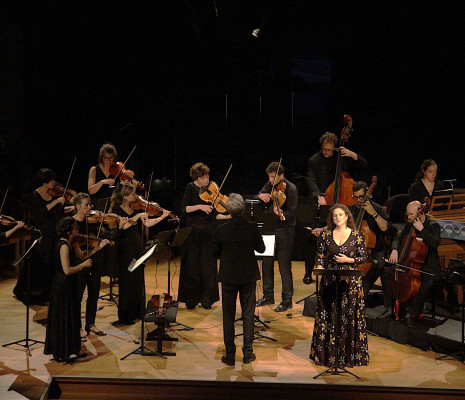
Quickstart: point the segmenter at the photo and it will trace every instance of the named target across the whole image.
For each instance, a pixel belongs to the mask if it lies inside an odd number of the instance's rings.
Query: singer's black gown
[[[80,299],[78,294],[76,274],[65,275],[61,264],[60,253],[61,246],[69,246],[71,264],[73,267],[75,258],[73,250],[64,239],[60,239],[56,247],[54,260],[56,271],[55,277],[51,289],[48,313],[44,354],[52,354],[56,361],[65,361],[69,360],[70,356],[79,354],[81,350],[80,325]]]

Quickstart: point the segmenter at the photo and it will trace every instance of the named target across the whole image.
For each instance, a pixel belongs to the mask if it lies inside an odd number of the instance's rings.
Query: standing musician
[[[322,195],[334,180],[335,178],[338,155],[336,149],[338,142],[337,136],[333,133],[329,132],[325,132],[319,139],[321,147],[320,151],[311,156],[308,160],[308,174],[307,183],[313,197],[317,198],[320,205],[327,204],[324,196]],[[342,160],[341,170],[350,172],[352,176],[356,171],[366,167],[367,161],[360,155],[342,146],[340,148]],[[306,284],[312,283],[311,274],[313,267],[314,257],[310,253],[305,261],[305,276],[303,280]]]
[[[420,202],[415,200],[408,204],[406,210],[406,214],[408,222],[397,238],[395,238],[392,244],[392,251],[388,261],[394,264],[399,261],[399,249],[405,236],[407,236],[413,225],[416,236],[422,239],[428,248],[425,260],[421,270],[435,275],[434,276],[421,274],[421,284],[419,289],[411,304],[407,306],[406,322],[409,327],[413,327],[413,318],[419,317],[424,304],[430,293],[435,281],[439,281],[441,273],[438,251],[438,247],[440,243],[440,226],[434,221],[424,214],[420,214],[418,218],[413,219],[418,212],[421,206]]]
[[[298,191],[295,185],[284,177],[285,168],[277,162],[271,162],[266,169],[268,180],[260,191],[257,197],[264,203],[273,203],[273,211],[276,216],[275,228],[274,232],[275,236],[275,254],[274,258],[277,258],[282,282],[282,301],[274,310],[280,313],[287,310],[292,307],[293,286],[291,258],[295,233],[296,217],[295,213],[298,200]],[[257,306],[261,306],[269,304],[274,304],[274,259],[266,258],[263,262],[262,266],[263,276],[263,286],[264,296],[257,301]],[[271,194],[273,186],[278,187],[282,182],[285,183],[285,190],[286,200],[280,210],[278,208]]]
[[[56,239],[56,224],[65,212],[71,211],[74,207],[62,207],[65,202],[65,197],[53,198],[49,192],[55,188],[56,183],[55,179],[56,175],[53,170],[46,168],[42,168],[37,172],[36,179],[39,185],[32,193],[30,205],[31,217],[31,224],[35,226],[42,234],[42,238],[38,246],[34,247],[34,256],[31,257],[30,296],[31,304],[39,304],[49,300],[50,290],[55,273],[55,271],[52,261]],[[19,300],[24,301],[28,283],[27,269],[22,268],[19,275],[17,284],[13,291],[15,295]]]
[[[78,234],[85,236],[82,241],[72,242],[73,248],[76,255],[82,253],[83,259],[92,258],[92,267],[78,272],[77,277],[77,285],[80,302],[81,303],[86,286],[88,290],[88,296],[86,304],[85,330],[88,336],[92,332],[100,336],[107,335],[95,326],[95,322],[99,292],[100,291],[101,277],[105,270],[105,251],[98,251],[111,242],[105,238],[99,242],[98,246],[90,249],[88,241],[89,230],[92,228],[96,228],[96,224],[88,225],[87,218],[91,210],[91,203],[90,196],[85,193],[78,193],[73,197],[72,202],[76,209],[76,213],[73,217],[77,223],[78,229]],[[92,229],[92,236],[97,237],[95,230]],[[85,336],[81,331],[81,338],[84,340]],[[79,253],[78,249],[85,249]]]
[[[423,161],[421,166],[416,176],[415,182],[411,184],[409,190],[409,200],[412,201],[416,200],[422,202],[426,196],[432,199],[436,191],[440,190],[444,190],[444,182],[437,180],[437,165],[435,161],[431,159],[427,159]]]
[[[188,183],[185,190],[181,205],[182,213],[187,217],[186,226],[193,228],[183,247],[180,272],[178,301],[186,303],[187,309],[194,309],[200,302],[204,309],[211,309],[212,304],[219,300],[217,261],[214,251],[213,236],[216,225],[216,219],[222,218],[211,204],[201,199],[200,195],[202,188],[208,187],[210,182],[209,174],[211,169],[203,163],[197,162],[190,169],[190,175],[192,182]]]
[[[232,192],[226,203],[227,208],[232,218],[229,222],[219,226],[214,233],[214,240],[217,254],[221,257],[219,273],[219,279],[222,284],[222,299],[224,339],[226,354],[222,358],[222,362],[230,366],[234,365],[236,349],[234,341],[235,334],[234,329],[234,323],[237,297],[239,293],[242,314],[243,326],[243,363],[249,363],[256,359],[253,349],[255,295],[256,281],[260,279],[260,274],[254,250],[261,252],[265,251],[265,245],[256,224],[246,220],[242,217],[244,213],[245,203],[241,195]]]
[[[112,186],[115,184],[115,178],[110,172],[110,166],[117,161],[117,152],[115,146],[109,143],[106,143],[101,146],[98,159],[98,165],[90,167],[88,178],[88,191],[91,196],[94,207],[99,199],[110,198],[113,192]]]
[[[383,208],[378,204],[369,199],[365,203],[363,201],[368,189],[367,183],[363,181],[358,181],[353,186],[353,196],[356,202],[348,207],[355,219],[357,217],[363,208],[364,209],[363,220],[366,221],[370,230],[376,237],[376,242],[375,246],[371,251],[371,257],[373,263],[369,271],[363,278],[363,287],[365,299],[377,279],[381,276],[381,280],[383,288],[384,305],[385,309],[380,317],[385,317],[391,315],[392,299],[390,289],[390,275],[385,270],[385,236],[389,234],[396,234]]]
[[[141,311],[145,308],[145,285],[144,268],[139,267],[131,273],[128,268],[132,260],[140,258],[143,254],[142,241],[138,225],[133,223],[140,220],[145,226],[150,227],[158,223],[164,219],[169,215],[169,211],[164,210],[161,216],[157,218],[149,219],[147,213],[138,211],[131,208],[130,203],[136,201],[136,195],[134,186],[128,182],[120,182],[117,186],[111,198],[111,211],[122,217],[119,223],[120,231],[117,244],[119,256],[119,297],[118,312],[119,322],[126,325],[131,325],[135,323],[135,319],[142,319]]]

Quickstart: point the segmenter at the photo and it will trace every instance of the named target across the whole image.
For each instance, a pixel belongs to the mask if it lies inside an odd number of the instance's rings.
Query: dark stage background
[[[441,179],[457,178],[459,188],[465,185],[463,159],[463,47],[458,38],[463,20],[460,2],[340,2],[225,0],[96,1],[92,2],[25,1],[3,2],[0,18],[1,166],[2,187],[11,186],[14,198],[34,188],[33,174],[41,167],[54,168],[60,181],[66,181],[74,156],[78,159],[69,187],[86,191],[88,169],[97,162],[98,150],[106,140],[115,144],[123,161],[136,143],[137,148],[128,164],[140,180],[148,179],[153,168],[155,178],[171,178],[181,194],[188,179],[189,166],[201,160],[212,168],[211,178],[220,183],[231,161],[235,163],[222,192],[256,193],[266,180],[265,166],[282,155],[287,177],[296,182],[303,196],[307,193],[305,182],[308,158],[319,149],[318,138],[324,131],[341,132],[343,114],[352,114],[355,129],[347,147],[365,156],[370,166],[359,178],[379,177],[375,198],[383,204],[391,187],[391,194],[405,193],[423,158],[436,159]],[[250,33],[259,27],[259,38]]]

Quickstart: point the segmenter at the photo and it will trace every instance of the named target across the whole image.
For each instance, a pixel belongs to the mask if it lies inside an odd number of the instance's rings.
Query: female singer
[[[323,278],[321,284],[317,305],[310,357],[318,365],[333,366],[337,355],[340,366],[351,367],[358,365],[367,365],[369,360],[366,329],[364,295],[363,297],[362,278],[358,277],[349,277],[342,281],[336,281],[334,277]],[[318,239],[318,248],[316,262],[317,268],[354,270],[356,266],[365,262],[367,257],[365,242],[362,234],[356,231],[353,216],[345,205],[337,204],[331,208],[327,223],[327,228]],[[337,283],[339,296],[338,304],[335,304],[335,293]],[[335,332],[335,321],[338,317],[339,332]],[[338,340],[338,355],[335,354],[335,340]]]
[[[186,303],[187,309],[194,309],[200,301],[203,308],[210,309],[212,304],[219,300],[217,262],[214,252],[213,234],[216,226],[215,221],[218,212],[211,205],[200,198],[199,193],[201,188],[209,185],[209,167],[200,162],[193,165],[190,170],[190,176],[194,182],[187,183],[182,202],[182,213],[187,216],[186,226],[193,228],[183,248],[180,272],[179,291],[178,301]]]
[[[31,256],[30,297],[31,304],[39,304],[49,300],[50,290],[53,280],[55,272],[52,260],[56,238],[55,227],[57,222],[63,215],[63,211],[70,211],[69,207],[63,209],[63,205],[65,201],[65,197],[60,197],[53,199],[47,190],[55,188],[55,172],[47,168],[43,168],[38,171],[36,178],[40,185],[32,193],[30,206],[31,216],[31,224],[41,231],[42,239]],[[21,301],[25,301],[25,292],[27,288],[27,271],[23,268],[20,273],[17,284],[13,291],[16,297]]]
[[[111,211],[123,217],[120,221],[120,231],[117,245],[119,256],[119,299],[118,312],[119,322],[126,325],[134,324],[136,319],[142,318],[141,313],[145,308],[144,288],[145,290],[144,268],[140,267],[129,273],[128,268],[132,260],[140,258],[143,254],[142,241],[138,225],[130,222],[141,221],[146,227],[151,227],[163,220],[169,215],[169,211],[163,209],[163,214],[157,218],[149,219],[147,213],[131,209],[130,203],[136,200],[135,188],[129,182],[120,182],[116,188],[114,193],[111,198]]]
[[[110,166],[117,161],[117,152],[115,147],[111,143],[106,143],[101,146],[98,161],[98,165],[91,167],[88,176],[88,191],[91,196],[94,207],[99,199],[110,198],[113,192],[111,187],[115,184],[114,176],[110,175]]]
[[[409,191],[409,196],[410,202],[416,200],[421,202],[419,203],[424,203],[424,198],[427,197],[432,198],[436,191],[445,189],[443,182],[437,179],[437,165],[435,161],[431,159],[427,159],[423,161],[423,162],[417,174],[415,182],[410,186]]]
[[[105,269],[105,251],[99,252],[106,245],[110,243],[108,239],[103,239],[97,247],[90,249],[84,238],[84,242],[81,246],[79,242],[72,243],[75,253],[78,254],[83,248],[82,255],[85,259],[92,257],[92,269],[87,269],[82,271],[77,274],[77,283],[79,299],[81,303],[86,286],[88,290],[88,296],[86,304],[86,309],[85,330],[88,336],[92,332],[102,337],[107,334],[95,326],[98,298],[101,281],[101,276]],[[77,212],[73,217],[77,224],[79,234],[88,236],[92,230],[92,236],[97,237],[96,224],[87,224],[87,218],[91,210],[91,203],[90,196],[85,193],[78,193],[73,197],[72,202]],[[86,337],[81,331],[81,339]]]
[[[89,259],[79,264],[75,265],[75,256],[71,242],[78,232],[77,223],[72,217],[64,217],[57,225],[57,232],[60,239],[56,246],[54,259],[56,272],[51,291],[48,314],[44,354],[53,354],[54,360],[58,362],[66,362],[70,361],[70,357],[75,354],[77,358],[86,357],[86,353],[81,351],[80,324],[80,314],[81,310],[76,278],[76,274],[86,268],[90,268],[93,262]]]

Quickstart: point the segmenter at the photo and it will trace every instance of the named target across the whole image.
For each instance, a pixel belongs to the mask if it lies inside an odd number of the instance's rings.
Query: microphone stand
[[[15,267],[18,265],[26,258],[27,266],[27,277],[26,300],[26,335],[25,339],[19,340],[2,345],[2,347],[7,347],[13,345],[18,345],[23,347],[28,350],[29,356],[32,356],[32,350],[31,348],[33,345],[38,343],[45,344],[45,342],[29,338],[29,326],[30,304],[30,253],[36,244],[40,242],[42,238],[42,233],[39,238],[34,240],[32,244],[22,257],[12,265]],[[25,342],[24,345],[20,343]]]

